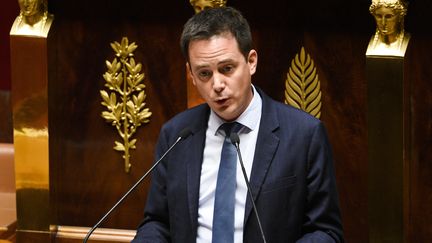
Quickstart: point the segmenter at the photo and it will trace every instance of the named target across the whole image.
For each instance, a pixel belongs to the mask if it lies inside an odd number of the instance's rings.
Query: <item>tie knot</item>
[[[229,137],[231,133],[238,133],[243,126],[243,125],[237,122],[232,122],[228,123],[225,123],[221,125],[219,129],[220,129],[224,130],[226,138],[227,137]]]

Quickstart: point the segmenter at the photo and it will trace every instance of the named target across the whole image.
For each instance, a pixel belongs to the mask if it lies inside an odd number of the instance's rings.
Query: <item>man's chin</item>
[[[220,110],[216,112],[217,111],[215,111],[218,116],[224,120],[224,121],[229,122],[233,121],[238,118],[238,115],[234,114],[234,112],[227,109],[227,110],[220,111],[222,110]]]

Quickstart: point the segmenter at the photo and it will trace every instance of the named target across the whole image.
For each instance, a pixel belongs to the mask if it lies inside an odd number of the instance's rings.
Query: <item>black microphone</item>
[[[174,143],[168,149],[154,164],[133,186],[128,190],[112,208],[94,225],[87,234],[82,243],[86,243],[90,236],[94,231],[106,218],[131,192],[148,176],[165,157],[181,140],[185,139],[192,134],[191,130],[190,129],[186,127],[179,133],[178,137]]]
[[[247,176],[246,172],[242,158],[239,146],[240,140],[238,134],[233,132],[233,133],[230,134],[230,138],[231,142],[236,148],[241,166],[243,174],[247,187],[251,200],[253,208],[254,211],[257,219],[258,224],[261,234],[262,238],[264,243],[266,243],[266,241],[263,229],[262,228],[261,222],[256,207],[252,193],[248,177]]]

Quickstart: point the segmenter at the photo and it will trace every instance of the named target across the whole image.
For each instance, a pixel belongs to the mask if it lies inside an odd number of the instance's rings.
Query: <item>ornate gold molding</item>
[[[291,65],[287,74],[287,78],[285,84],[286,89],[285,92],[285,103],[305,111],[319,119],[321,115],[321,93],[320,84],[314,63],[310,56],[305,51],[303,46],[299,54],[296,54],[295,58],[292,60]]]
[[[124,153],[123,158],[125,162],[125,172],[128,173],[131,167],[130,160],[130,149],[136,149],[136,145],[137,139],[131,137],[136,133],[138,127],[144,123],[148,123],[151,113],[148,108],[144,108],[146,95],[144,90],[145,86],[142,82],[145,77],[144,73],[140,73],[142,68],[142,63],[136,63],[133,57],[134,50],[138,47],[134,42],[129,45],[128,38],[123,37],[121,43],[115,42],[111,43],[111,47],[115,51],[116,56],[112,62],[106,61],[107,71],[103,76],[106,82],[105,85],[110,91],[101,90],[100,93],[103,100],[101,104],[108,109],[101,114],[104,119],[117,129],[118,133],[122,139],[122,142],[116,141],[113,149]]]

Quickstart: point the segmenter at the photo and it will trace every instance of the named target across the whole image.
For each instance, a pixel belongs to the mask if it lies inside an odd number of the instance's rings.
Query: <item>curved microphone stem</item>
[[[244,178],[247,186],[248,192],[250,196],[252,204],[257,220],[261,235],[264,243],[266,243],[266,241],[263,229],[262,228],[261,221],[258,214],[252,193],[248,177],[245,169],[240,150],[239,145],[239,143],[240,141],[237,133],[231,133],[230,137],[231,141],[236,148],[241,166]]]
[[[119,204],[122,203],[125,198],[146,178],[156,167],[164,158],[175,146],[175,145],[183,139],[187,137],[192,133],[189,129],[184,129],[184,130],[180,132],[179,136],[175,142],[169,148],[151,168],[133,185],[107,213],[93,226],[87,234],[82,243],[86,243],[89,238],[94,231],[110,214],[114,209],[116,209]]]

